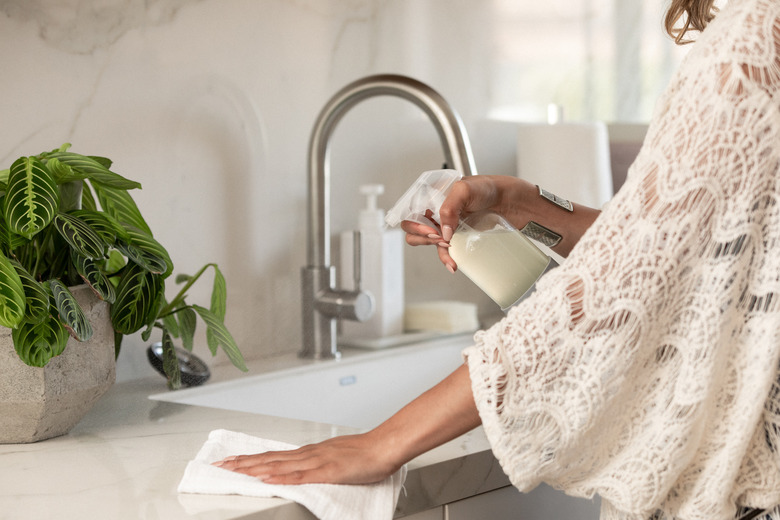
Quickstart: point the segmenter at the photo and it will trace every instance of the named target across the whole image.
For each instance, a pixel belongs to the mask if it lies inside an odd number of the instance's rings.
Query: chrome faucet
[[[369,293],[360,290],[348,291],[335,289],[335,268],[331,264],[329,143],[336,125],[351,108],[364,99],[382,95],[396,96],[410,101],[422,109],[434,124],[444,149],[446,165],[466,175],[477,174],[467,134],[462,122],[453,108],[432,88],[414,79],[398,75],[376,75],[363,78],[349,84],[335,94],[321,110],[312,131],[308,154],[308,201],[307,264],[302,270],[302,295],[303,347],[299,354],[302,358],[333,359],[340,357],[336,342],[337,318],[365,321],[373,312],[373,299]],[[359,277],[359,269],[354,270]]]

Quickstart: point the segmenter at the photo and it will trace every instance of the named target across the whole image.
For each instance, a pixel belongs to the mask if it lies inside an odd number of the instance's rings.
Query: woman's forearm
[[[394,457],[395,465],[399,466],[425,452],[449,441],[479,426],[481,422],[473,397],[468,369],[465,363],[445,379],[410,403],[389,419],[368,434],[373,436]]]
[[[572,201],[573,211],[564,210],[541,196],[537,186],[518,178],[506,176],[493,176],[492,180],[497,184],[496,192],[501,195],[496,200],[493,211],[500,213],[518,229],[523,229],[529,221],[533,221],[561,235],[562,239],[552,250],[564,257],[568,256],[570,251],[599,215],[600,211]]]

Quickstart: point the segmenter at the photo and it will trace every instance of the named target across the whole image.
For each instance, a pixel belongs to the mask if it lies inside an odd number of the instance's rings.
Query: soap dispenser
[[[375,303],[375,312],[368,320],[361,322],[342,320],[341,337],[344,342],[359,345],[362,340],[371,340],[403,334],[404,300],[404,272],[403,259],[404,233],[399,229],[388,229],[385,224],[385,212],[377,205],[377,199],[384,191],[384,186],[379,184],[360,185],[359,192],[366,197],[366,207],[360,211],[356,231],[342,232],[340,239],[340,275],[341,285],[347,288],[357,279],[360,284],[360,289],[371,293]],[[353,268],[359,263],[359,276],[355,278]]]

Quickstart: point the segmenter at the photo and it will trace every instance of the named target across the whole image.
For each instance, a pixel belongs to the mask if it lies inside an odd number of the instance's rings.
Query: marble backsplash
[[[218,262],[227,277],[229,302],[227,323],[249,358],[298,349],[300,342],[300,269],[305,262],[306,154],[310,129],[322,104],[341,86],[364,75],[383,72],[407,74],[432,85],[457,108],[472,136],[478,168],[484,173],[514,174],[500,169],[508,161],[481,125],[493,107],[496,1],[413,0],[0,0],[0,168],[6,168],[15,158],[72,142],[74,151],[111,157],[117,172],[143,184],[135,198],[160,241],[168,247],[178,272],[192,273],[206,262]],[[332,144],[334,233],[353,226],[360,203],[357,186],[368,182],[388,185],[379,205],[389,207],[421,170],[440,168],[443,158],[435,131],[420,111],[402,100],[381,98],[360,105],[340,123]],[[406,248],[407,293],[409,301],[454,298],[478,301],[483,312],[492,312],[491,302],[460,275],[455,279],[439,265],[432,250]],[[149,374],[140,337],[127,338],[118,367],[119,380]],[[204,343],[196,351],[208,358]],[[205,291],[191,296],[205,298]]]

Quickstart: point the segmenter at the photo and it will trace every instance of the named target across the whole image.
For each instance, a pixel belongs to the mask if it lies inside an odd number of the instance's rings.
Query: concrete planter
[[[70,431],[113,384],[116,376],[114,345],[114,335],[110,320],[109,304],[98,299],[86,285],[70,288],[93,327],[94,333],[90,340],[81,343],[71,338],[63,354],[54,358],[43,368],[31,367],[20,361],[13,347],[10,330],[0,326],[0,443],[30,443],[62,435]]]

